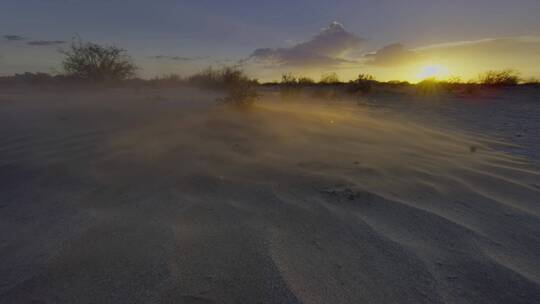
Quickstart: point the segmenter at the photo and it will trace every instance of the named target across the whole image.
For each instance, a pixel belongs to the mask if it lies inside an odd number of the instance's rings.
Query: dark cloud
[[[310,40],[288,48],[263,48],[255,50],[249,58],[260,62],[280,65],[297,66],[320,66],[335,65],[351,61],[342,57],[349,51],[357,49],[360,46],[362,39],[344,29],[342,25],[335,21]]]
[[[419,56],[416,52],[409,50],[405,49],[403,45],[399,43],[395,43],[386,46],[382,48],[371,54],[365,55],[365,58],[368,58],[367,64],[390,67],[402,65],[407,64],[413,62],[417,60]]]
[[[58,45],[67,43],[67,41],[59,40],[31,40],[26,43],[27,45],[34,46],[45,46]],[[5,40],[10,41],[20,41],[27,40],[28,38],[18,35],[8,34],[10,35],[5,35],[3,36]]]
[[[148,58],[159,60],[165,60],[184,61],[194,61],[205,60],[210,58],[210,56],[197,56],[193,57],[177,56],[170,56],[162,55],[158,55],[156,56],[152,56]]]
[[[26,38],[22,36],[18,35],[6,35],[2,36],[7,40],[10,41],[18,41],[25,40]]]
[[[30,41],[26,44],[33,46],[48,46],[59,45],[67,43],[67,41],[59,40],[33,40],[35,41]]]

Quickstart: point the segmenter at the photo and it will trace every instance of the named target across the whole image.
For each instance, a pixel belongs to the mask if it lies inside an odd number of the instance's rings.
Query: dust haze
[[[533,303],[540,300],[539,231],[540,174],[534,161],[539,142],[535,137],[527,138],[530,150],[507,139],[523,129],[492,129],[490,123],[512,122],[511,114],[538,115],[535,93],[521,87],[489,104],[490,118],[476,125],[478,112],[486,113],[487,106],[464,99],[437,102],[392,95],[377,95],[377,104],[365,99],[326,100],[306,94],[284,101],[273,87],[263,89],[261,100],[252,108],[240,110],[215,103],[221,93],[184,86],[172,89],[11,89],[0,92],[0,162],[0,229],[3,233],[0,266],[0,303],[54,302],[59,303],[360,303]],[[537,122],[531,119],[518,127],[535,129]]]

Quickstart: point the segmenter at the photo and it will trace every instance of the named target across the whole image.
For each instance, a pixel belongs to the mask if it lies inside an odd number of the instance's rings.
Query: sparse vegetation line
[[[0,85],[25,84],[29,85],[52,84],[63,84],[67,82],[88,83],[107,83],[161,86],[170,86],[191,85],[211,89],[226,91],[226,97],[220,99],[221,102],[243,106],[252,105],[259,97],[257,90],[259,83],[256,79],[251,78],[241,69],[237,67],[224,67],[219,69],[209,68],[188,77],[182,77],[176,74],[166,75],[148,80],[137,78],[137,67],[126,50],[115,46],[106,46],[80,40],[72,43],[69,49],[61,51],[64,56],[61,66],[61,72],[56,75],[44,73],[26,73],[0,77]],[[430,94],[445,92],[471,93],[483,87],[497,88],[520,85],[538,86],[538,80],[523,80],[518,71],[509,69],[498,71],[489,71],[482,73],[475,79],[464,83],[458,76],[443,80],[428,78],[414,85],[403,81],[391,81],[385,82],[377,81],[374,76],[362,73],[355,79],[348,82],[341,81],[336,73],[332,72],[323,74],[318,82],[308,77],[295,75],[291,73],[282,74],[281,81],[262,84],[279,86],[283,99],[293,99],[300,95],[305,87],[321,88],[345,85],[347,94],[364,95],[369,94],[376,88],[381,87],[414,86],[419,94]]]

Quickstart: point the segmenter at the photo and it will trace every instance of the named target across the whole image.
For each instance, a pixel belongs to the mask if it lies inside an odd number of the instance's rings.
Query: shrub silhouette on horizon
[[[284,73],[282,75],[279,88],[280,88],[280,92],[282,100],[292,100],[296,99],[300,95],[302,90],[301,85],[299,81],[299,78],[290,73]]]
[[[62,65],[65,75],[74,78],[86,80],[90,80],[96,82],[120,81],[135,77],[137,68],[132,59],[128,54],[126,50],[113,46],[104,46],[93,43],[79,41],[76,43],[74,42],[67,51],[61,51],[65,56]]]
[[[358,75],[357,79],[350,81],[348,85],[348,92],[354,94],[367,94],[371,92],[373,88],[374,84],[378,83],[375,79],[375,77],[369,74],[364,74],[362,73]]]
[[[258,81],[247,76],[243,70],[236,67],[224,67],[217,70],[209,68],[188,78],[188,83],[201,87],[219,90],[223,90],[226,92],[226,96],[218,99],[218,102],[241,108],[246,108],[252,106],[260,96],[257,90]]]
[[[226,89],[239,83],[246,82],[257,84],[257,80],[251,78],[247,76],[243,70],[237,67],[227,66],[219,69],[215,69],[211,67],[205,69],[198,73],[192,75],[187,78],[187,82],[193,85],[205,88],[212,89]]]
[[[258,92],[254,83],[250,82],[242,81],[229,86],[226,90],[227,94],[225,97],[218,99],[218,101],[224,104],[243,109],[249,108],[253,106],[260,96]]]
[[[291,73],[283,73],[282,75],[280,84],[283,85],[294,85],[298,84],[298,78]]]
[[[479,75],[478,79],[479,83],[483,85],[494,86],[513,86],[518,85],[521,79],[518,71],[510,69],[506,70],[496,71],[493,70],[485,72]]]
[[[439,93],[442,87],[441,83],[438,81],[436,77],[431,77],[423,80],[416,84],[416,92],[422,95],[435,95]]]
[[[338,73],[333,72],[331,73],[323,74],[320,79],[319,84],[330,85],[334,85],[339,84],[341,83],[337,74]]]
[[[315,82],[312,78],[303,76],[301,77],[299,77],[297,81],[299,85],[311,85],[315,84]]]

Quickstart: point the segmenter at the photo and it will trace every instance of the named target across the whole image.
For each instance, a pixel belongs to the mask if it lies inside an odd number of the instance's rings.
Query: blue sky
[[[50,71],[59,65],[60,56],[56,50],[69,45],[59,41],[68,41],[75,35],[81,36],[84,40],[107,44],[114,44],[128,49],[142,69],[140,74],[147,77],[163,73],[189,73],[208,65],[221,65],[248,58],[258,49],[280,49],[270,54],[273,60],[265,62],[269,56],[253,58],[246,68],[259,77],[270,78],[289,70],[315,75],[331,68],[324,66],[300,66],[288,60],[284,63],[280,55],[292,55],[287,50],[314,38],[336,20],[343,30],[360,39],[358,44],[343,44],[343,49],[331,50],[332,59],[343,59],[341,65],[331,66],[346,77],[355,70],[366,69],[385,78],[393,78],[388,69],[365,63],[365,55],[396,43],[401,43],[405,51],[425,48],[436,44],[470,42],[486,43],[486,39],[508,39],[493,44],[512,53],[508,45],[535,50],[536,41],[523,45],[514,42],[525,37],[538,37],[540,33],[540,0],[469,0],[442,1],[438,0],[380,1],[349,0],[345,1],[210,1],[206,0],[188,1],[96,0],[92,1],[72,0],[0,0],[0,35],[9,37],[0,37],[0,75],[26,71]],[[448,49],[439,49],[438,58],[445,58],[447,64],[456,64],[449,58]],[[511,61],[517,55],[507,54],[503,62],[511,67],[523,63]],[[404,78],[411,68],[408,72],[396,72],[396,78]],[[425,64],[433,58],[425,55],[420,56]],[[529,66],[526,75],[538,76]],[[489,51],[487,45],[478,50]],[[341,40],[325,39],[331,43]],[[293,53],[301,57],[307,53]],[[473,52],[472,57],[481,55]],[[402,62],[402,68],[409,63]],[[322,47],[321,43],[314,46]]]

